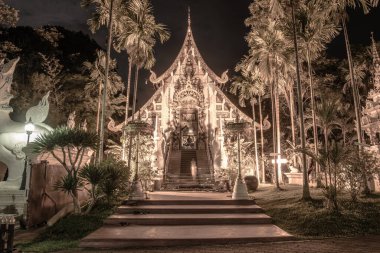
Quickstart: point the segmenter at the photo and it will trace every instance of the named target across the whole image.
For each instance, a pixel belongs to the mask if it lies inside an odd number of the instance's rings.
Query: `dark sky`
[[[244,25],[244,19],[249,16],[248,7],[251,0],[152,0],[157,21],[167,25],[172,34],[170,40],[162,46],[158,45],[155,49],[157,63],[153,70],[159,75],[169,67],[176,56],[183,42],[187,24],[187,7],[191,6],[192,28],[197,45],[206,62],[217,74],[221,74],[224,70],[229,69],[231,74],[235,65],[247,51],[247,47],[244,38],[248,30]],[[10,5],[20,10],[21,17],[18,25],[38,27],[44,25],[59,25],[71,30],[80,30],[88,34],[90,33],[87,27],[86,21],[90,14],[88,10],[80,8],[80,0],[7,0]],[[352,15],[348,26],[352,43],[369,44],[370,31],[375,31],[375,37],[380,41],[380,7],[365,16],[358,10]],[[144,103],[153,91],[149,85],[144,85],[149,73],[143,73],[140,81],[139,92],[139,104]],[[333,42],[329,49],[329,55],[344,57],[344,45],[340,34]],[[126,81],[126,56],[122,54],[112,54],[117,58],[119,66],[119,73]],[[105,46],[105,32],[101,31],[92,36],[101,46]]]

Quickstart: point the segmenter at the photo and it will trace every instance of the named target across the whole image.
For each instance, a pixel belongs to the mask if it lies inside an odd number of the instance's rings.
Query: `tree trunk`
[[[311,102],[312,120],[313,130],[313,134],[314,150],[315,154],[318,154],[318,135],[316,122],[315,105],[315,96],[313,83],[312,72],[312,67],[311,63],[310,50],[308,45],[307,48],[307,62],[309,79],[310,93],[311,99],[310,97]],[[319,175],[320,171],[319,169],[319,165],[317,161],[315,161],[315,171],[316,175],[317,185],[320,185]]]
[[[277,151],[278,155],[275,160],[276,162],[278,173],[278,179],[279,183],[283,183],[282,172],[282,164],[280,158],[281,160],[281,138],[280,117],[279,96],[278,83],[276,83],[275,90],[275,102],[276,122],[276,130],[277,132],[276,137]]]
[[[134,82],[135,80],[134,89],[133,101],[132,114],[132,120],[134,120],[135,113],[136,111],[137,97],[138,83],[138,79],[139,69],[137,65],[136,64],[135,74],[135,78]]]
[[[100,122],[100,128],[99,145],[99,149],[98,162],[100,163],[103,159],[104,142],[105,128],[105,120],[106,112],[107,94],[108,78],[109,74],[110,56],[112,40],[113,22],[113,8],[114,0],[111,0],[110,9],[109,21],[108,36],[107,49],[107,53],[105,71],[105,79],[103,85],[102,104],[102,108]]]
[[[277,132],[276,125],[277,127],[276,118],[276,106],[274,90],[274,83],[272,80],[271,87],[271,97],[272,117],[272,123],[273,143],[273,153],[274,153],[273,157],[274,161],[273,166],[274,169],[275,183],[277,189],[280,189],[279,180],[278,170],[276,164],[277,158],[278,160],[277,151]]]
[[[255,166],[256,176],[258,180],[258,183],[260,183],[259,165],[258,156],[257,138],[256,126],[256,122],[255,107],[256,99],[252,99],[251,102],[252,109],[253,123],[254,135],[254,139],[255,145],[254,143],[255,157]]]
[[[356,129],[358,141],[359,149],[359,154],[361,154],[362,146],[361,147],[362,141],[362,129],[361,122],[360,101],[360,97],[357,85],[356,84],[354,76],[354,70],[351,52],[349,39],[346,24],[345,18],[346,17],[342,16],[342,25],[343,29],[347,55],[349,65],[350,81],[353,95],[354,99],[354,105],[356,120]],[[365,171],[363,171],[363,177],[364,193],[367,194],[370,192],[367,177]]]
[[[96,123],[96,133],[99,134],[100,117],[101,107],[102,91],[102,83],[99,83],[98,98],[97,114]]]
[[[127,142],[126,137],[125,126],[127,125],[128,121],[129,105],[130,89],[131,83],[131,79],[132,65],[131,58],[129,58],[128,61],[128,79],[127,84],[126,101],[125,118],[124,123],[123,134],[122,153],[122,160],[124,161],[126,160],[125,156],[126,140]]]
[[[73,190],[72,193],[73,202],[74,208],[74,213],[76,214],[80,214],[81,212],[81,208],[77,190]]]
[[[259,114],[260,126],[260,130],[261,148],[261,161],[262,179],[262,183],[266,183],[265,174],[264,154],[264,143],[263,126],[263,120],[262,109],[262,105],[261,96],[259,96]]]
[[[328,134],[327,127],[324,127],[324,137],[325,150],[327,156],[328,153]],[[329,184],[328,183],[327,171],[327,167],[329,167],[329,162],[327,159],[325,170],[325,185],[326,183],[325,187],[327,188]],[[328,157],[327,158],[328,160]]]
[[[302,90],[300,76],[299,64],[298,45],[296,33],[296,25],[294,9],[294,1],[292,0],[291,3],[292,19],[293,33],[293,37],[294,47],[296,59],[296,65],[297,87],[297,99],[298,105],[299,121],[300,127],[301,147],[304,151],[306,147],[305,133],[304,128],[304,115],[303,111]],[[302,155],[303,177],[303,192],[302,199],[307,200],[311,199],[308,180],[308,175],[306,165],[306,155],[303,151]]]
[[[138,75],[139,69],[137,65],[135,67],[135,78],[133,99],[132,116],[132,121],[136,120],[135,119],[136,106],[137,98],[138,80]],[[128,160],[127,165],[129,169],[130,167],[131,162],[132,150],[133,137],[131,134],[129,138],[128,156]]]

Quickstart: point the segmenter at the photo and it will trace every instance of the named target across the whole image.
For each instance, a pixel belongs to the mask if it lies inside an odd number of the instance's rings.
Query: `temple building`
[[[165,72],[158,76],[152,71],[149,80],[151,84],[155,86],[156,90],[154,94],[144,106],[138,112],[142,120],[150,123],[154,128],[155,158],[153,167],[157,168],[161,177],[167,185],[194,182],[201,184],[213,183],[220,175],[222,169],[227,167],[227,156],[223,147],[224,137],[223,127],[225,123],[237,119],[252,122],[252,119],[237,108],[223,92],[220,88],[229,81],[226,71],[220,76],[213,72],[208,66],[202,57],[197,47],[191,28],[191,20],[189,11],[187,32],[181,49],[172,64]],[[197,169],[196,181],[192,169],[195,165]]]

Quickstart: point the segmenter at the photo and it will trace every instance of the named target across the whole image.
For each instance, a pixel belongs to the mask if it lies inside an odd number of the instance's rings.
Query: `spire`
[[[191,13],[190,6],[188,6],[188,25],[190,28],[191,24]]]
[[[379,63],[380,65],[380,58],[377,50],[376,43],[374,39],[374,34],[375,33],[371,32],[372,48],[373,60],[374,64]]]

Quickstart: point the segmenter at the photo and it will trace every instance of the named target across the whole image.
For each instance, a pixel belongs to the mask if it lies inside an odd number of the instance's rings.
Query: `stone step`
[[[185,213],[196,214],[222,213],[263,213],[263,209],[256,205],[191,205],[186,204],[182,205],[145,205],[131,206],[123,205],[117,208],[117,214],[136,213],[159,214],[167,213],[168,214],[181,214]]]
[[[268,224],[254,224],[252,225],[190,225],[168,226],[141,226],[137,225],[127,226],[104,226],[81,240],[79,246],[87,248],[111,248],[146,247],[188,245],[217,244],[245,243],[266,242],[273,242],[294,240],[294,237],[274,225]]]
[[[131,200],[127,200],[123,202],[124,205],[135,206],[160,205],[219,205],[217,206],[224,205],[235,205],[233,206],[239,205],[237,206],[246,205],[255,205],[255,201],[253,200],[243,200],[221,199],[196,199],[192,200],[191,199],[187,200],[135,200],[137,201]]]
[[[161,224],[170,225],[221,225],[244,224],[271,224],[271,217],[265,214],[259,213],[250,214],[252,213],[232,214],[234,213],[230,214],[116,214],[112,215],[106,219],[104,223],[108,225],[124,225],[128,224],[139,225],[163,225]]]

